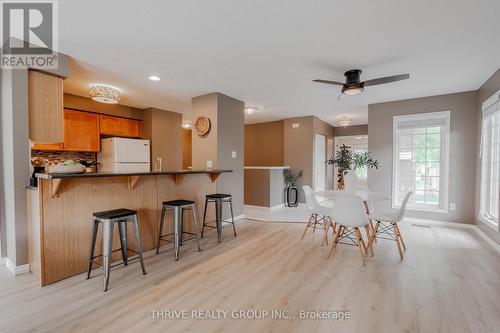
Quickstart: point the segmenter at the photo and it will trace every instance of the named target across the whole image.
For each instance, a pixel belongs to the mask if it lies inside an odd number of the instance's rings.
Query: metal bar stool
[[[162,203],[162,210],[159,231],[159,236],[156,249],[156,254],[159,254],[160,245],[161,241],[172,242],[172,241],[165,238],[174,234],[174,250],[175,260],[177,261],[179,257],[179,251],[183,241],[192,240],[190,239],[196,238],[198,249],[198,251],[201,251],[198,235],[198,227],[196,205],[194,201],[184,200],[174,200],[170,201],[166,201]],[[165,235],[162,235],[165,216],[167,209],[173,209],[173,232]],[[183,228],[184,223],[183,222],[184,210],[191,210],[195,232],[193,233],[184,231]],[[184,240],[183,238],[184,233],[193,236]]]
[[[201,237],[203,238],[205,226],[208,227],[217,229],[217,237],[219,242],[221,242],[222,236],[222,222],[232,224],[234,236],[237,236],[236,232],[233,212],[232,201],[232,194],[227,194],[218,193],[206,195],[204,214],[202,229]],[[209,202],[214,202],[216,210],[216,217],[215,226],[210,225],[206,222],[206,218],[207,206]],[[229,203],[232,221],[232,222],[223,221],[222,218],[223,207],[223,203]]]
[[[93,260],[102,256],[103,278],[103,290],[107,292],[109,281],[113,249],[113,242],[114,224],[118,223],[120,239],[123,264],[127,266],[129,259],[127,253],[129,251],[136,253],[140,261],[143,274],[146,274],[140,238],[140,233],[136,211],[123,208],[112,210],[93,213],[93,225],[90,250],[89,249],[88,270],[87,278],[89,280],[93,264],[100,265]],[[127,235],[127,222],[131,222],[133,226],[136,240],[137,251],[128,248]],[[102,255],[94,256],[98,227],[101,222],[103,226],[103,230],[102,243],[103,241]]]

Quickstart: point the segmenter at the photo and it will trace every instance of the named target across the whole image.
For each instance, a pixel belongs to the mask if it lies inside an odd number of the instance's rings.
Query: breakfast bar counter
[[[28,204],[28,222],[30,269],[33,274],[38,277],[42,286],[82,273],[86,270],[92,223],[92,216],[94,212],[120,208],[127,208],[137,211],[141,235],[141,244],[144,251],[154,249],[156,245],[162,201],[178,199],[192,200],[197,204],[198,216],[203,216],[203,205],[206,194],[216,193],[216,180],[232,170],[209,169],[207,170],[188,170],[153,172],[108,173],[56,174],[37,173],[38,189],[27,188]],[[215,213],[212,206],[208,208],[206,220],[213,220]],[[132,230],[128,233],[130,248],[135,249]],[[192,222],[187,215],[185,221],[186,229],[192,231]],[[113,249],[120,249],[119,239],[116,235]],[[171,228],[171,218],[168,214],[165,228]],[[100,245],[95,252],[101,253]],[[118,254],[112,259],[116,260],[120,258]],[[100,238],[96,244],[101,244]]]

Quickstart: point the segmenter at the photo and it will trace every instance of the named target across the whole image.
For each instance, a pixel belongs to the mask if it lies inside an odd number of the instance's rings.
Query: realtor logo
[[[29,2],[8,0],[5,0],[1,2],[2,31],[1,68],[28,68],[51,69],[57,68],[57,58],[56,54],[57,48],[57,21],[56,2],[53,0],[33,0]]]

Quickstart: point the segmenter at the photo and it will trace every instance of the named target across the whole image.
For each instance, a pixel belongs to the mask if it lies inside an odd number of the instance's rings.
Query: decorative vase
[[[287,187],[285,191],[286,203],[287,207],[297,207],[298,205],[298,190],[293,183],[291,185]]]

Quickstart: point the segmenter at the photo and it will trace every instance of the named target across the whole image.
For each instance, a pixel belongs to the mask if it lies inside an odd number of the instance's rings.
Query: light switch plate
[[[454,211],[456,210],[456,206],[455,203],[450,203],[449,205],[449,209],[450,211]]]
[[[237,155],[236,151],[232,151],[232,157],[234,160],[237,156]]]
[[[292,126],[292,128],[299,128],[300,127],[300,123],[293,123]]]
[[[207,168],[212,168],[212,160],[207,160]]]

